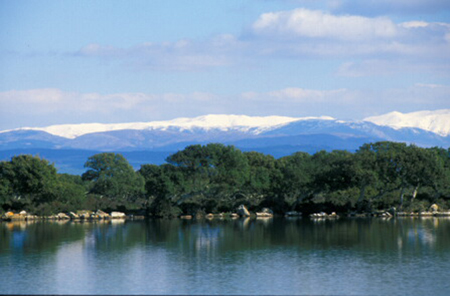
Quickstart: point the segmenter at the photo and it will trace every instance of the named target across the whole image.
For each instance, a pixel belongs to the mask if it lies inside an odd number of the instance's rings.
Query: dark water
[[[305,219],[235,220],[155,220],[144,222],[106,223],[0,223],[0,294],[252,294],[277,295],[281,294],[300,295],[450,295],[450,220],[441,218],[419,219],[342,219],[335,221],[312,221]]]

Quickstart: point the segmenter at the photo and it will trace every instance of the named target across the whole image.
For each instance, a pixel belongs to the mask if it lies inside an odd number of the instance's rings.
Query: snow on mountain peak
[[[306,120],[334,120],[334,118],[326,116],[316,117],[307,117],[299,118],[280,116],[257,116],[235,115],[206,115],[193,118],[181,118],[165,121],[139,122],[129,123],[107,124],[96,123],[78,124],[70,124],[56,125],[40,128],[27,127],[14,130],[32,130],[43,131],[54,135],[72,139],[82,135],[99,132],[103,132],[129,129],[134,130],[152,130],[156,129],[165,130],[169,128],[176,128],[182,130],[189,130],[194,128],[198,128],[206,130],[214,129],[227,130],[233,129],[234,130],[247,132],[252,129],[255,134],[272,128],[281,126],[295,121]]]
[[[180,118],[169,121],[164,121],[150,122],[149,124],[156,128],[173,127],[177,127],[183,129],[201,128],[206,129],[227,129],[239,127],[242,128],[248,128],[269,127],[287,123],[298,120],[297,118],[278,116],[271,116],[261,117],[241,115],[206,115],[193,118]]]
[[[428,111],[423,111],[408,113],[393,112],[382,115],[365,118],[364,120],[374,123],[378,125],[387,126],[397,129],[407,127],[414,128],[418,128],[438,134],[442,136],[450,136],[450,109],[442,109],[444,110]]]
[[[208,129],[220,129],[224,130],[231,129],[237,129],[246,131],[252,128],[256,129],[259,131],[301,120],[318,119],[333,119],[333,118],[324,116],[322,117],[311,117],[297,118],[281,116],[257,116],[235,115],[205,115],[194,118],[181,118],[170,121],[156,122],[153,123],[155,127],[162,127],[167,126],[177,127],[183,129],[199,128]]]

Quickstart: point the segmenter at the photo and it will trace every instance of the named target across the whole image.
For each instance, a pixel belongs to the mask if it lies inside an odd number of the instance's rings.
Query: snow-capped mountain
[[[82,172],[87,150],[92,155],[101,151],[113,151],[123,153],[136,168],[145,163],[163,163],[166,156],[193,144],[205,144],[213,142],[233,145],[244,151],[257,151],[279,157],[285,156],[301,150],[312,154],[320,150],[330,150],[341,149],[355,151],[365,143],[381,141],[391,141],[411,143],[424,147],[438,146],[446,148],[450,147],[450,110],[439,110],[403,114],[396,112],[380,116],[367,118],[363,121],[344,121],[325,116],[321,117],[305,117],[301,118],[277,116],[255,117],[240,115],[209,115],[192,118],[180,118],[168,121],[161,121],[117,124],[88,124],[60,125],[38,128],[23,128],[0,132],[0,159],[8,159],[12,156],[22,153],[38,154],[52,161],[64,172],[78,173]]]
[[[443,109],[445,110],[429,111],[422,111],[403,114],[399,112],[393,112],[379,116],[368,117],[365,120],[381,126],[388,126],[397,129],[408,127],[411,128],[419,128],[423,130],[429,131],[445,137],[450,135],[450,109]]]
[[[328,130],[332,126],[352,126],[356,130],[355,124],[362,128],[363,123],[356,121],[341,121],[328,116],[312,117],[258,116],[234,115],[206,115],[193,118],[178,118],[173,120],[109,124],[95,123],[54,125],[46,127],[25,127],[12,130],[0,131],[0,134],[22,131],[41,131],[61,138],[74,139],[89,134],[111,132],[124,130],[145,131],[154,131],[191,132],[196,131],[209,132],[214,131],[247,133],[253,135],[257,135],[265,133],[278,134],[281,128],[289,129],[294,133],[301,133],[324,132],[324,128]],[[392,112],[387,114],[365,118],[362,122],[369,122],[379,126],[386,126],[398,130],[402,128],[415,128],[434,133],[444,137],[450,136],[450,109],[432,111],[422,111],[404,114],[399,112]],[[369,126],[365,125],[366,133]],[[298,130],[299,125],[302,129]]]
[[[207,131],[212,130],[250,132],[254,134],[258,134],[264,131],[285,125],[291,122],[316,119],[325,120],[333,120],[333,118],[327,116],[317,117],[308,117],[298,118],[279,116],[265,116],[265,117],[238,115],[206,115],[193,118],[178,118],[173,120],[163,121],[141,122],[113,124],[90,123],[88,124],[73,124],[55,125],[39,128],[28,127],[5,131],[4,132],[23,130],[43,131],[53,135],[70,139],[74,139],[80,136],[93,133],[106,132],[122,130],[176,130],[183,131],[197,129],[201,129]]]

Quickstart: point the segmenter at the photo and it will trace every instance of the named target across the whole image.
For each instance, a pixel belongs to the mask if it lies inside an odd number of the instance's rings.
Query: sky
[[[450,0],[440,0],[193,0],[189,1],[159,0],[148,1],[128,0],[64,1],[0,0],[0,130],[24,127],[41,127],[58,124],[143,122],[213,114],[230,114],[258,116],[278,115],[295,117],[314,116],[330,116],[345,120],[357,120],[394,111],[406,113],[423,110],[450,109]]]

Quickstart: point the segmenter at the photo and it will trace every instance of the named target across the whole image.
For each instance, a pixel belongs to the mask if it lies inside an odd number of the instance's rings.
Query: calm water
[[[419,219],[341,219],[337,221],[312,221],[304,219],[243,220],[155,220],[143,222],[105,223],[0,223],[0,294],[231,294],[352,295],[450,295],[450,220],[441,218]]]

